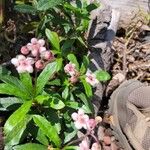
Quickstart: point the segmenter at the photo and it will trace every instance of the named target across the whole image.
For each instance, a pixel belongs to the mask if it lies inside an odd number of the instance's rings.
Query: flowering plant
[[[11,62],[16,68],[19,74],[19,78],[9,75],[5,75],[1,74],[0,79],[4,82],[0,84],[0,93],[3,94],[11,95],[11,97],[1,98],[11,104],[4,109],[8,110],[13,105],[19,105],[18,109],[9,117],[4,126],[4,131],[6,136],[5,140],[6,148],[12,148],[16,149],[21,146],[14,146],[17,145],[31,136],[34,142],[36,141],[44,145],[36,144],[36,145],[43,148],[47,146],[51,147],[60,148],[65,147],[65,144],[69,142],[77,134],[77,129],[81,129],[82,127],[90,132],[94,129],[96,125],[96,121],[93,119],[89,119],[88,115],[84,115],[83,111],[79,110],[78,114],[73,113],[71,119],[71,113],[75,110],[82,108],[85,112],[89,114],[93,112],[93,106],[91,100],[93,94],[92,87],[96,86],[98,82],[106,78],[96,78],[99,74],[103,75],[104,71],[96,71],[94,74],[87,70],[89,60],[87,56],[83,56],[83,61],[80,66],[77,59],[74,54],[68,54],[66,59],[60,56],[60,54],[55,51],[51,50],[51,51],[44,47],[45,41],[46,40],[33,38],[32,37],[31,42],[21,48],[21,55],[16,56],[16,58],[12,58]],[[105,77],[108,76],[107,80],[110,76],[105,72]],[[73,125],[72,118],[75,122],[75,125]],[[54,45],[53,41],[50,40],[51,44]],[[28,126],[33,129],[34,130],[29,129]],[[82,141],[81,145],[85,143]],[[58,46],[60,46],[58,41]],[[35,49],[37,51],[34,53]],[[63,121],[65,125],[62,123]],[[60,140],[64,138],[64,140]]]
[[[77,43],[73,42],[67,37],[58,36],[58,33],[46,28],[44,37],[39,39],[37,38],[32,38],[30,42],[23,46],[20,50],[21,54],[17,55],[16,57],[11,59],[11,62],[17,70],[17,75],[6,71],[5,74],[2,70],[0,73],[0,94],[4,94],[0,99],[0,111],[9,111],[13,112],[6,121],[4,126],[5,142],[5,149],[21,150],[32,149],[45,150],[49,149],[64,150],[73,150],[78,149],[83,150],[85,146],[87,150],[89,149],[94,150],[98,150],[99,145],[94,132],[97,125],[100,122],[101,118],[90,119],[94,111],[92,102],[93,90],[100,81],[107,81],[110,77],[106,71],[98,70],[92,73],[88,68],[90,61],[87,56],[87,52],[83,55],[79,55],[75,50]],[[73,142],[77,135],[78,130],[86,130],[85,136],[81,138],[79,146],[78,143]],[[94,143],[91,146],[89,142],[89,136],[95,139]],[[71,6],[66,4],[66,9],[73,9]],[[70,51],[67,51],[69,47]],[[7,97],[4,95],[10,95]],[[75,113],[78,109],[78,113]]]

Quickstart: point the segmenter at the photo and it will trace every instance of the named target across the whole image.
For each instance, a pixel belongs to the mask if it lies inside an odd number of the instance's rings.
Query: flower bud
[[[41,47],[45,45],[45,40],[44,39],[40,39],[39,38],[38,43]]]
[[[75,76],[71,76],[71,78],[69,79],[72,84],[77,82],[78,80],[79,79]]]
[[[21,53],[25,55],[29,54],[29,49],[25,46],[24,45],[21,49]]]
[[[89,119],[87,122],[87,126],[89,130],[93,130],[96,126],[96,123],[95,119]]]
[[[41,58],[45,60],[51,60],[55,57],[53,55],[50,51],[46,51],[41,54]]]
[[[31,41],[32,44],[37,44],[38,40],[36,38],[32,38]]]
[[[42,60],[38,60],[35,64],[35,67],[40,70],[44,68],[44,64]]]

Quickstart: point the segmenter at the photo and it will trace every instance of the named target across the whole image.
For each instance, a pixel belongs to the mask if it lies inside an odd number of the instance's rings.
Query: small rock
[[[106,145],[110,145],[111,143],[111,138],[108,136],[104,136],[103,140],[105,144]]]
[[[105,133],[104,135],[104,132],[105,128],[101,126],[99,126],[98,129],[97,133],[98,137],[99,142],[100,141],[103,141]]]
[[[118,150],[119,149],[117,145],[113,142],[111,144],[111,150]]]

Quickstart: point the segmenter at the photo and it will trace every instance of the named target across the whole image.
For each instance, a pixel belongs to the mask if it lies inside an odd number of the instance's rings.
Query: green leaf
[[[59,37],[57,33],[49,30],[50,29],[46,29],[45,32],[48,39],[51,43],[53,47],[54,50],[56,50],[60,51],[60,42]]]
[[[25,100],[30,98],[28,94],[24,92],[20,91],[21,90],[16,87],[9,84],[2,83],[1,85],[0,83],[0,94],[4,94],[11,95],[22,98],[22,99],[26,99]]]
[[[11,72],[7,70],[5,66],[1,66],[0,64],[0,75],[4,75],[2,76],[6,75],[10,75]]]
[[[68,133],[68,132],[63,133],[65,134],[64,144],[70,141],[72,140],[70,139],[73,139],[76,135],[77,134],[77,130],[73,130],[73,131]]]
[[[87,97],[91,98],[93,95],[92,88],[90,84],[85,81],[85,79],[80,80],[82,81],[85,91],[86,95],[87,95]]]
[[[47,150],[48,148],[48,147],[40,144],[30,143],[26,143],[28,144],[18,145],[14,147],[13,146],[13,150]]]
[[[23,13],[31,13],[32,14],[37,12],[36,8],[34,6],[23,4],[18,4],[20,5],[15,5],[14,8],[16,11]]]
[[[32,93],[33,91],[32,78],[29,73],[21,73],[20,75],[20,79],[24,86]]]
[[[13,110],[17,107],[16,106],[23,103],[23,100],[15,97],[7,97],[3,98],[0,98],[0,111],[4,111]]]
[[[77,102],[66,102],[65,105],[71,108],[78,110],[80,107],[79,108],[79,103]]]
[[[0,80],[1,80],[7,84],[10,84],[8,85],[15,87],[13,88],[19,89],[17,90],[21,92],[25,94],[23,95],[28,95],[28,97],[32,96],[30,94],[30,89],[26,88],[22,82],[17,78],[13,76],[7,75],[6,76],[0,75]]]
[[[28,102],[24,102],[24,104],[11,115],[7,120],[4,126],[4,130],[5,134],[6,134],[12,130],[21,120],[25,118],[26,115],[30,109],[31,105],[32,105],[32,101],[26,101]]]
[[[85,104],[86,108],[90,114],[91,113],[94,112],[93,104],[92,103],[90,99],[89,101],[84,93],[78,93],[80,94],[76,93],[76,95],[79,99],[80,98],[81,101]]]
[[[62,85],[60,79],[56,79],[51,81],[50,81],[46,84],[50,85],[61,86]]]
[[[47,138],[44,134],[41,129],[39,129],[37,135],[36,140],[37,140],[42,144],[48,146],[49,143]]]
[[[87,70],[89,63],[89,58],[87,56],[83,56],[83,61],[81,65],[80,72],[82,74],[84,74]]]
[[[5,140],[5,144],[8,145],[12,145],[10,146],[17,145],[19,143],[24,132],[28,123],[31,119],[30,115],[29,117],[28,115],[27,117],[22,119],[10,132],[9,131],[7,135],[6,133]]]
[[[68,98],[69,94],[69,87],[67,85],[62,93],[62,98],[64,98],[66,100]]]
[[[90,12],[95,9],[99,7],[99,5],[95,3],[90,3],[92,4],[89,4],[86,8],[88,12]]]
[[[57,71],[61,70],[62,68],[63,63],[63,59],[62,58],[58,58],[57,60],[56,58],[57,66]]]
[[[64,150],[79,150],[81,149],[77,146],[67,146],[62,149]]]
[[[59,5],[64,1],[62,0],[39,0],[37,4],[37,9],[41,11],[45,11],[49,9],[51,9],[58,5]]]
[[[70,52],[73,45],[75,41],[74,39],[68,39],[67,41],[66,39],[61,48],[62,50],[62,54],[63,56],[67,56]]]
[[[73,54],[69,54],[67,57],[70,62],[76,65],[76,69],[79,70],[79,64],[77,60],[75,55]]]
[[[54,126],[52,126],[50,122],[45,118],[39,115],[35,115],[34,114],[33,119],[36,124],[47,137],[53,142],[54,142],[54,144],[58,147],[60,147],[61,143],[61,139],[60,139],[58,134]]]
[[[38,95],[35,99],[39,104],[43,104],[43,102],[48,100],[50,97],[47,95]]]
[[[65,107],[65,105],[60,98],[52,96],[54,97],[51,98],[50,107],[57,110],[61,109]]]
[[[111,77],[108,72],[100,70],[98,70],[94,73],[96,76],[97,80],[102,81],[106,81],[110,79]]]
[[[55,62],[51,62],[53,63],[48,64],[41,73],[37,79],[36,91],[36,95],[37,95],[42,92],[43,89],[45,85],[55,72],[56,72],[57,68],[57,63]]]

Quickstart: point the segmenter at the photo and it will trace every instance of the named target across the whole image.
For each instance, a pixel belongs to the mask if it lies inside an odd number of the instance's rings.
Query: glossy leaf
[[[82,74],[86,73],[89,63],[89,60],[87,56],[83,56],[83,61],[81,65],[80,72]]]
[[[50,107],[57,110],[61,109],[65,107],[65,105],[61,99],[57,97],[53,97],[51,98]]]
[[[91,98],[93,95],[91,84],[90,86],[89,83],[87,83],[84,79],[80,80],[82,81],[85,91],[85,92],[87,96],[87,97]]]
[[[49,30],[50,29],[46,29],[45,32],[48,39],[52,45],[54,50],[56,50],[60,51],[60,41],[57,33]]]
[[[19,105],[23,103],[23,100],[15,97],[3,97],[5,98],[0,98],[0,111],[4,111],[13,110],[13,107],[15,109],[17,105]]]
[[[68,132],[63,133],[65,134],[64,144],[70,141],[72,140],[70,139],[73,139],[76,135],[77,134],[77,130],[73,130],[73,131],[68,133]]]
[[[79,103],[77,102],[69,102],[69,101],[65,103],[66,106],[77,110],[80,108],[79,105]]]
[[[64,1],[62,0],[39,0],[37,4],[37,9],[41,11],[45,11],[49,9],[51,9],[58,5],[59,5]]]
[[[4,131],[6,134],[12,130],[21,120],[25,118],[26,115],[30,109],[31,105],[32,105],[32,101],[25,101],[27,102],[23,102],[25,103],[11,115],[6,122],[4,126]]]
[[[106,81],[110,79],[111,77],[108,72],[100,70],[99,72],[99,70],[95,72],[97,80],[102,81]]]
[[[7,135],[6,133],[5,140],[5,144],[8,145],[12,145],[10,146],[17,145],[19,143],[24,132],[24,130],[25,130],[28,123],[31,119],[30,115],[29,117],[28,115],[27,117],[22,119],[10,132],[9,131]]]
[[[1,80],[5,83],[11,85],[9,86],[14,86],[12,87],[19,89],[17,90],[23,93],[26,93],[26,95],[30,96],[30,90],[24,86],[24,84],[17,78],[13,76],[7,75],[6,76],[0,75],[0,80]]]
[[[14,147],[13,146],[13,150],[47,150],[48,148],[48,147],[40,144],[30,143],[26,143],[28,144],[18,145]]]
[[[48,139],[42,131],[43,130],[39,129],[37,135],[36,140],[37,140],[42,144],[48,146],[49,142],[48,143]]]
[[[67,146],[62,149],[64,150],[79,150],[81,149],[77,146]]]
[[[85,106],[89,113],[95,112],[94,111],[93,105],[91,101],[92,100],[87,99],[86,95],[84,93],[80,93],[78,94],[77,92],[76,96],[85,104]]]
[[[47,137],[53,142],[54,142],[54,144],[58,147],[60,147],[61,143],[61,139],[60,139],[58,134],[54,126],[52,126],[50,122],[45,118],[39,115],[35,115],[34,114],[33,119],[36,124]]]
[[[23,13],[36,13],[37,11],[35,7],[30,5],[22,4],[18,4],[20,5],[17,5],[13,8],[17,11]]]
[[[67,57],[69,61],[76,65],[76,69],[79,70],[79,64],[75,55],[73,54],[69,54]]]
[[[42,92],[43,89],[45,85],[55,72],[56,72],[57,68],[57,63],[55,62],[51,62],[53,63],[48,64],[41,73],[37,79],[36,91],[36,95],[37,95]]]
[[[33,91],[32,78],[29,73],[21,73],[20,75],[20,79],[23,84],[28,90],[29,91],[32,93]]]
[[[19,91],[21,90],[16,87],[9,84],[1,83],[0,86],[0,94],[4,94],[11,95],[22,98],[22,99],[26,99],[25,100],[30,98],[28,94],[25,92]]]
[[[62,93],[62,98],[67,99],[69,95],[69,87],[67,85]]]

